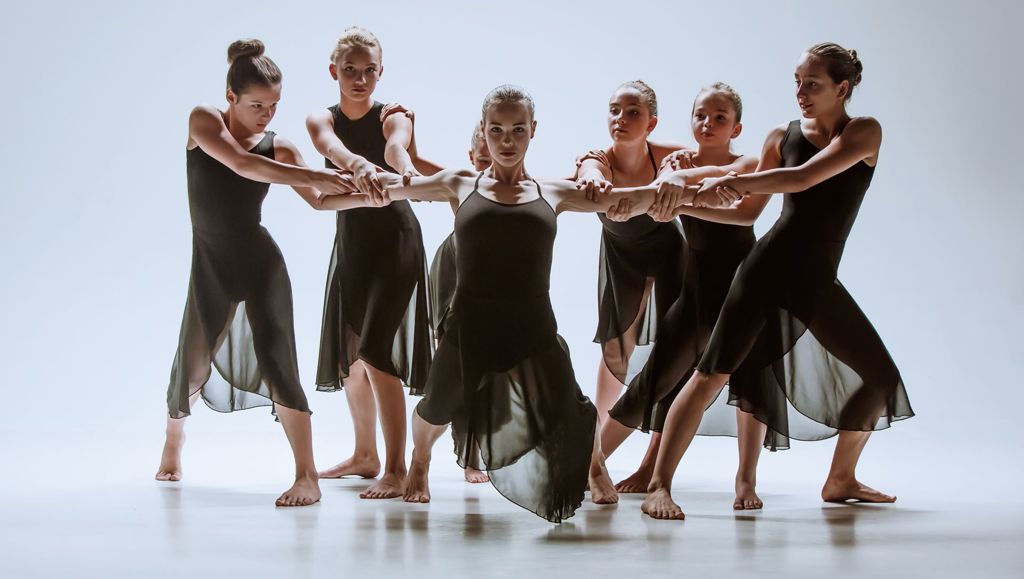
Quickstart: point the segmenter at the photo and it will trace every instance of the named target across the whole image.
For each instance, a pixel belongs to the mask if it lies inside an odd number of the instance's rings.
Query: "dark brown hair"
[[[620,85],[617,89],[625,88],[632,88],[640,93],[649,111],[650,116],[654,117],[658,117],[658,109],[656,93],[652,87],[642,80],[628,81]]]
[[[806,53],[823,61],[830,77],[834,83],[838,84],[844,81],[849,81],[849,90],[845,97],[847,101],[851,98],[854,87],[858,86],[862,79],[863,66],[855,50],[845,48],[835,43],[819,43],[809,48]]]
[[[721,82],[717,82],[701,89],[696,98],[708,92],[713,92],[722,94],[730,100],[734,108],[737,123],[741,122],[743,109],[742,100],[736,90],[728,84]]]
[[[227,56],[230,65],[227,74],[227,85],[236,95],[240,95],[249,87],[253,85],[270,86],[280,83],[283,76],[278,66],[269,57],[264,56],[265,46],[259,39],[245,39],[232,42],[228,49]]]

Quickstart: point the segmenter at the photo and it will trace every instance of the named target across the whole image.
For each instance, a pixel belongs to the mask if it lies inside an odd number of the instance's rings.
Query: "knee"
[[[697,371],[699,372],[695,372],[691,380],[691,384],[696,393],[704,397],[709,397],[717,396],[728,380],[728,375],[724,374],[710,374]]]

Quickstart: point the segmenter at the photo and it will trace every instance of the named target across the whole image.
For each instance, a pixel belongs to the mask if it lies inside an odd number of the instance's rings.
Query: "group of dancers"
[[[157,480],[180,481],[185,418],[198,397],[219,412],[271,405],[286,434],[295,458],[295,483],[276,500],[279,506],[311,505],[320,499],[319,479],[353,476],[377,480],[359,496],[428,502],[431,449],[451,424],[455,454],[468,482],[490,482],[507,499],[555,523],[571,517],[589,492],[594,503],[616,503],[619,493],[646,492],[642,512],[659,519],[684,518],[670,491],[674,473],[695,434],[733,434],[740,448],[734,509],[760,509],[755,473],[761,448],[787,449],[790,439],[818,440],[838,434],[833,461],[821,493],[825,501],[893,502],[895,498],[858,482],[854,469],[871,432],[913,415],[899,372],[873,327],[836,277],[842,250],[878,161],[882,130],[875,118],[848,116],[846,106],[863,70],[856,53],[832,43],[814,45],[802,53],[794,75],[801,118],[771,130],[759,158],[733,152],[731,143],[741,133],[742,99],[733,88],[720,82],[701,89],[692,105],[691,128],[696,147],[649,139],[659,119],[655,91],[640,80],[618,86],[607,105],[611,146],[580,154],[571,179],[534,179],[523,164],[536,128],[533,99],[521,88],[503,84],[486,95],[468,156],[474,169],[443,168],[418,154],[412,111],[374,101],[372,94],[383,71],[381,42],[365,28],[348,28],[336,42],[329,69],[340,89],[339,103],[308,116],[307,129],[327,168],[309,168],[293,143],[267,129],[280,99],[282,74],[258,40],[237,41],[228,48],[227,107],[198,106],[191,112],[186,158],[194,250],[188,295],[168,392],[167,433]],[[309,407],[300,383],[295,343],[290,282],[281,252],[259,219],[270,182],[289,185],[315,210],[336,211],[337,231],[328,270],[316,384],[319,391],[345,391],[356,435],[353,456],[319,473],[314,465]],[[602,348],[595,406],[580,390],[548,294],[557,216],[567,211],[597,213],[602,223],[596,341]],[[409,201],[448,202],[455,215],[453,234],[439,248],[428,273],[420,227]],[[636,429],[655,433],[638,471],[615,486],[603,461]],[[756,240],[752,226],[772,194],[785,194],[782,215],[768,233]],[[725,387],[736,420],[701,419]],[[412,414],[413,459],[406,466],[406,392],[422,396]],[[376,443],[378,416],[385,445],[382,467]],[[636,359],[638,345],[651,345],[647,360]]]

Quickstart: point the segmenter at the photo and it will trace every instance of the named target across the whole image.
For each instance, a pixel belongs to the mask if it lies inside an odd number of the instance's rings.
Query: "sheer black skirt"
[[[513,302],[472,299],[457,294],[445,324],[446,330],[434,360],[425,396],[415,410],[425,421],[439,426],[451,422],[455,453],[460,466],[465,467],[475,446],[479,446],[481,461],[495,488],[509,500],[554,523],[571,517],[584,499],[596,426],[596,409],[578,388],[566,346],[557,335],[551,306],[546,298]]]
[[[281,252],[265,228],[260,227],[251,232],[222,235],[194,231],[192,267],[177,352],[173,363],[167,397],[169,416],[177,419],[189,415],[189,397],[198,390],[207,405],[221,413],[273,404],[308,412],[308,404],[300,385],[294,333],[291,284]]]
[[[336,237],[328,271],[316,388],[320,391],[335,391],[341,389],[353,363],[360,359],[377,369],[397,377],[415,394],[422,394],[429,368],[432,350],[425,256],[419,224],[407,201],[401,201],[384,208],[368,208],[338,212]]]
[[[808,239],[787,230],[781,221],[755,247],[739,268],[698,369],[706,373],[755,373],[759,378],[749,383],[730,382],[729,402],[752,414],[780,435],[801,440],[819,440],[836,434],[838,430],[867,431],[885,429],[894,421],[914,416],[900,373],[874,328],[835,275],[846,242]]]

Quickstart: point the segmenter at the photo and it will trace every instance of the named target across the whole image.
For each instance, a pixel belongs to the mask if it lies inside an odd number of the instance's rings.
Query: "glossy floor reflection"
[[[194,449],[182,483],[152,482],[152,441],[124,439],[100,446],[93,438],[62,441],[76,469],[33,480],[8,475],[4,483],[5,500],[0,508],[3,577],[369,577],[388,576],[429,577],[671,576],[854,577],[876,576],[1021,577],[1024,563],[1019,545],[1024,537],[1024,510],[1018,504],[930,502],[922,493],[891,506],[823,505],[807,487],[788,492],[764,491],[766,507],[762,512],[733,513],[731,493],[708,488],[713,485],[680,483],[676,493],[689,513],[686,522],[655,522],[639,513],[640,495],[626,495],[618,506],[600,507],[588,503],[571,521],[554,526],[506,502],[488,485],[466,485],[452,469],[439,468],[430,505],[406,505],[399,500],[365,501],[356,496],[367,484],[358,480],[325,481],[323,503],[308,508],[276,509],[271,503],[287,481],[283,474],[255,462],[249,470],[228,445]],[[0,447],[25,468],[41,467],[47,452],[25,453],[26,445],[7,440]]]

